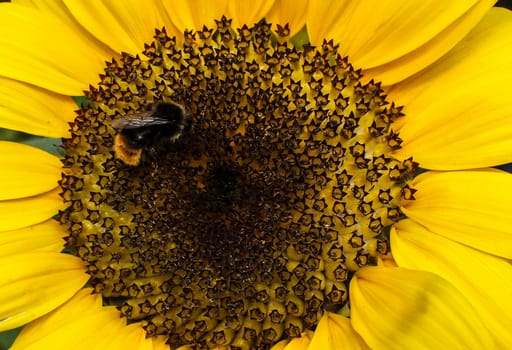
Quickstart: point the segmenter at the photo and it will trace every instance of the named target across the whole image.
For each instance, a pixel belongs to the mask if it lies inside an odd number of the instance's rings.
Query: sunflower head
[[[167,335],[170,345],[197,344],[209,347],[230,345],[241,348],[267,348],[284,337],[298,337],[305,330],[313,330],[326,310],[337,311],[344,307],[348,301],[347,284],[353,271],[376,262],[376,257],[389,251],[387,226],[403,218],[398,206],[402,198],[412,199],[413,190],[403,183],[417,165],[411,160],[400,162],[392,159],[389,153],[400,147],[400,139],[390,126],[401,114],[401,108],[390,105],[378,83],[361,83],[362,74],[340,55],[331,39],[318,47],[306,45],[299,48],[290,43],[287,26],[278,26],[275,33],[264,20],[253,27],[231,28],[231,21],[224,17],[217,21],[217,27],[184,33],[183,43],[167,35],[165,28],[156,32],[153,42],[146,44],[142,57],[124,54],[120,60],[109,63],[99,84],[87,93],[91,105],[81,109],[72,127],[72,137],[63,141],[67,153],[64,160],[63,197],[71,205],[60,214],[60,221],[70,233],[66,246],[86,263],[95,290],[118,305],[122,314],[133,322],[140,321],[149,335]],[[136,162],[127,161],[115,147],[126,147],[126,139],[131,140]],[[175,129],[177,116],[180,128]]]
[[[4,164],[0,191],[0,331],[23,326],[12,350],[32,348],[273,349],[505,348],[512,342],[509,297],[512,253],[510,241],[512,186],[511,175],[488,167],[511,162],[510,98],[512,18],[510,11],[490,9],[493,0],[430,3],[410,1],[316,2],[304,0],[245,2],[227,0],[151,1],[128,0],[120,2],[16,2],[0,5],[0,47],[0,127],[62,139],[62,159],[30,146],[0,141],[0,164]],[[75,98],[87,87],[86,102],[75,114]]]

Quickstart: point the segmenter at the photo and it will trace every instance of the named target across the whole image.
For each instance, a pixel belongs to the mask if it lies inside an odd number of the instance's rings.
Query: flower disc
[[[400,109],[388,103],[378,83],[361,83],[361,74],[336,52],[338,48],[326,40],[319,49],[307,45],[298,49],[287,40],[287,26],[271,32],[269,23],[260,23],[251,28],[232,29],[227,18],[220,19],[215,30],[206,28],[196,33],[186,32],[182,44],[160,29],[141,57],[124,54],[121,61],[109,63],[98,87],[91,87],[87,95],[92,104],[81,109],[72,127],[72,137],[64,141],[63,199],[70,205],[59,217],[70,233],[67,247],[87,263],[91,284],[106,302],[118,304],[120,312],[132,322],[141,322],[149,335],[167,335],[171,345],[196,344],[203,348],[229,345],[235,348],[268,348],[285,337],[298,337],[305,329],[314,329],[325,311],[338,311],[348,302],[347,287],[352,271],[375,263],[377,256],[389,252],[388,227],[403,217],[398,207],[401,199],[413,199],[413,191],[402,182],[417,166],[411,159],[399,163],[389,155],[401,145],[398,135],[391,130],[391,123],[401,116]],[[136,146],[137,158],[133,165],[115,157],[114,143],[118,142],[112,122],[128,116],[150,115],[161,102],[183,106],[182,131],[177,138],[160,130],[148,146]]]

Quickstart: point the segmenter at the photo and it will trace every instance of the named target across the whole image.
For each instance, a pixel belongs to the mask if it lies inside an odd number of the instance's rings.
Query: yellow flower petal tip
[[[69,136],[69,123],[74,119],[74,112],[77,108],[76,104],[70,96],[63,95],[32,85],[6,78],[0,77],[0,127],[30,134],[56,138],[60,138],[64,136]]]
[[[349,318],[329,312],[327,312],[320,321],[316,329],[308,349],[323,349],[327,350],[346,349],[351,349],[356,350],[361,349],[369,349],[369,348],[361,337],[353,328]]]
[[[0,176],[0,200],[17,199],[41,194],[55,189],[58,185],[57,181],[61,178],[62,165],[59,159],[53,155],[34,147],[12,142],[0,141],[0,162],[3,166],[3,170]]]
[[[89,83],[97,81],[98,74],[102,72],[105,59],[112,57],[112,52],[96,41],[80,26],[73,26],[48,11],[40,11],[36,9],[14,3],[1,5],[0,18],[2,25],[2,35],[0,39],[0,46],[4,49],[0,50],[0,76],[28,83],[63,95],[80,96],[87,87]]]
[[[63,203],[61,195],[59,195],[60,189],[55,189],[48,192],[34,196],[10,200],[0,201],[0,231],[4,231],[19,229],[43,222],[51,218],[57,214],[59,210],[63,209],[67,206]]]
[[[34,252],[9,256],[0,258],[0,274],[3,278],[0,282],[0,330],[12,329],[23,325],[51,311],[65,302],[87,282],[88,278],[82,261],[74,256],[57,253]]]
[[[408,201],[403,204],[402,210],[406,216],[426,227],[431,231],[448,238],[492,254],[512,259],[512,217],[509,212],[512,207],[512,175],[504,172],[482,170],[478,171],[443,172],[427,172],[415,178],[411,183],[417,191],[414,195],[416,200]]]
[[[494,342],[478,314],[466,299],[463,294],[443,279],[432,273],[401,268],[370,267],[358,270],[350,285],[350,297],[352,302],[351,319],[354,329],[358,332],[371,348],[408,349],[459,348],[477,349],[482,348],[494,348]]]
[[[488,12],[476,28],[470,33],[452,50],[429,68],[390,89],[389,95],[392,100],[404,106],[405,115],[398,130],[403,141],[402,148],[395,152],[396,158],[405,159],[412,155],[424,168],[439,170],[455,170],[480,168],[505,164],[512,161],[512,129],[510,97],[512,93],[511,79],[512,51],[512,11],[499,8],[495,8]]]
[[[0,257],[30,252],[42,251],[58,253],[62,251],[64,243],[64,237],[68,235],[67,231],[54,220],[48,220],[48,221],[28,227],[10,231],[4,231],[0,233]]]
[[[512,265],[505,260],[492,255],[487,254],[433,233],[411,220],[402,220],[391,231],[391,242],[395,259],[401,267],[432,272],[448,281],[458,289],[467,298],[489,330],[499,348],[506,348],[512,341],[512,334],[508,326],[512,321],[512,303],[507,302],[512,288]]]

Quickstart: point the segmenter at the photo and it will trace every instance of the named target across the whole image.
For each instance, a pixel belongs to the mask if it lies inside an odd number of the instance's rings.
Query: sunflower
[[[505,348],[511,344],[512,176],[492,167],[512,162],[512,53],[512,14],[488,1],[427,2],[423,1],[262,1],[249,3],[233,1],[19,1],[1,4],[0,127],[62,140],[62,158],[22,143],[0,141],[0,163],[4,167],[0,189],[0,329],[4,331],[23,326],[11,349],[79,348],[114,349],[224,348],[241,349],[360,349]],[[73,97],[86,95],[78,108]]]

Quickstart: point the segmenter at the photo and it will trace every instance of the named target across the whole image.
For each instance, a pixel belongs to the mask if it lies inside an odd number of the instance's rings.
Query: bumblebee
[[[130,114],[113,121],[111,125],[117,132],[114,141],[114,150],[116,157],[128,165],[135,166],[139,164],[143,150],[152,148],[164,140],[168,140],[173,142],[179,139],[184,132],[188,123],[188,112],[183,106],[174,102],[160,102],[155,104],[150,111]]]

